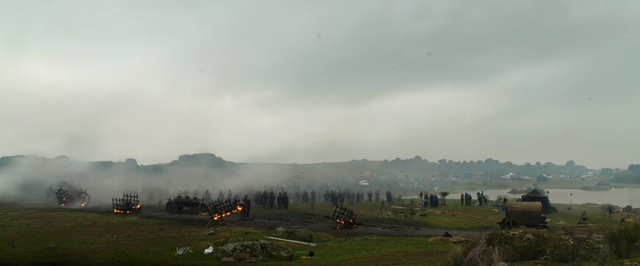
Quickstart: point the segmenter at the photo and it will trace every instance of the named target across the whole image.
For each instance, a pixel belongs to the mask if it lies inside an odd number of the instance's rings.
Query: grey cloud
[[[522,161],[574,159],[589,166],[622,165],[640,160],[628,147],[639,144],[634,139],[640,129],[628,122],[638,120],[640,94],[636,74],[640,60],[639,5],[633,2],[563,1],[486,1],[480,2],[366,1],[305,2],[295,1],[241,3],[202,1],[177,2],[167,1],[106,2],[64,1],[31,3],[9,0],[0,4],[0,148],[10,153],[44,153],[45,157],[64,153],[87,159],[122,159],[135,156],[142,162],[167,161],[182,153],[211,151],[227,159],[245,161],[313,162],[373,158],[387,159],[420,155],[425,158],[480,159],[491,157],[503,160]]]

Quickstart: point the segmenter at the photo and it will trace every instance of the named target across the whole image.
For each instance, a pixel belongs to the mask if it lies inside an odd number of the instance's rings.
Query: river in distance
[[[610,204],[622,207],[629,205],[636,207],[640,207],[640,188],[612,188],[611,190],[605,191],[589,191],[578,189],[543,189],[548,192],[550,203],[571,204],[582,204],[586,203],[605,204]],[[523,194],[512,194],[506,193],[511,189],[490,189],[484,190],[484,194],[488,195],[492,201],[494,199],[498,196],[507,196],[507,198],[513,199],[520,198]],[[475,200],[477,191],[467,191],[473,195]],[[459,195],[459,193],[448,196],[447,198],[454,198]]]

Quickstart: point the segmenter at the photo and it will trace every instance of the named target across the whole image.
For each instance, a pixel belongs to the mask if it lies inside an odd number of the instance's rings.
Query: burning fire
[[[340,224],[345,225],[345,220],[341,219],[337,219],[336,222],[338,222]],[[352,227],[357,227],[357,225],[355,224],[353,219],[350,219],[349,221]],[[339,225],[335,227],[337,228],[335,229],[340,229],[340,225]]]
[[[118,209],[114,209],[113,212],[115,213],[130,214],[133,212],[131,211],[122,210]],[[138,205],[133,206],[133,210],[139,209],[141,208],[141,204],[136,204]],[[84,207],[84,204],[83,205]]]
[[[223,217],[230,216],[231,214],[239,212],[243,210],[243,206],[242,205],[238,205],[235,209],[230,212],[228,212],[220,214],[216,213],[217,214],[213,214],[213,219],[216,220],[217,220]]]

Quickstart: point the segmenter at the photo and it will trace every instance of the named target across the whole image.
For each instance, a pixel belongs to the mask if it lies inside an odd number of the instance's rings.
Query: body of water
[[[636,207],[640,207],[640,188],[612,188],[611,190],[605,191],[587,191],[579,189],[543,189],[548,192],[548,195],[551,203],[571,204],[582,204],[586,203],[605,204],[610,204],[622,207],[629,205]],[[510,199],[515,199],[519,198],[524,194],[511,194],[507,193],[511,189],[489,189],[483,191],[492,200],[501,195],[505,195]],[[446,198],[448,199],[459,198],[460,193],[454,193]],[[467,191],[473,195],[475,200],[477,191]]]

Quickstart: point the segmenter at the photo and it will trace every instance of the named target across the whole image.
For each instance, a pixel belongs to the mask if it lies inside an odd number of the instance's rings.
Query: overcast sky
[[[640,1],[314,1],[0,1],[0,155],[32,154],[50,157],[65,154],[76,160],[123,160],[131,156],[144,164],[168,162],[183,154],[210,152],[231,161],[299,163],[343,161],[366,158],[372,160],[407,158],[419,155],[426,159],[481,160],[490,158],[517,163],[552,162],[562,164],[571,159],[589,167],[625,167],[640,160]]]

